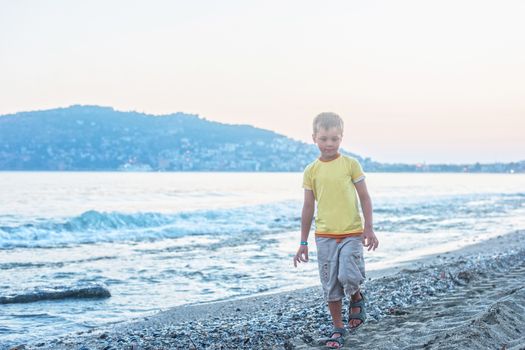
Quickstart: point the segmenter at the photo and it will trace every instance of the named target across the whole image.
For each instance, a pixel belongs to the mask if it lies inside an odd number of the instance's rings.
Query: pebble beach
[[[515,231],[454,251],[433,255],[389,268],[369,273],[364,289],[367,296],[367,322],[357,330],[347,335],[344,349],[525,349],[525,231]],[[330,318],[318,286],[276,294],[248,297],[242,299],[177,307],[154,315],[54,338],[26,344],[21,344],[11,349],[74,349],[79,350],[118,349],[325,349],[317,340],[331,331]]]

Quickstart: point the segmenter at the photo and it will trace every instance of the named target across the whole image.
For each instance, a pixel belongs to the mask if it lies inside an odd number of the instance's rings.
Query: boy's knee
[[[364,277],[359,274],[360,275],[346,275],[340,276],[339,280],[343,288],[344,292],[344,294],[348,296],[349,297],[356,293],[359,289],[360,291],[361,286],[364,281]]]
[[[347,263],[344,268],[340,269],[338,275],[338,279],[341,284],[345,290],[358,288],[365,280],[364,271],[358,267],[356,263]]]
[[[338,279],[341,284],[345,289],[349,286],[359,287],[364,281],[364,277],[359,272],[357,273],[343,273],[338,276]]]

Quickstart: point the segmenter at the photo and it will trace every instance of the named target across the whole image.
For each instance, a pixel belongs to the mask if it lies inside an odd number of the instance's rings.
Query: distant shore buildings
[[[302,171],[306,165],[319,155],[316,146],[291,139],[273,132],[245,125],[230,125],[207,121],[196,116],[180,113],[164,116],[151,116],[134,112],[121,112],[105,107],[76,105],[66,108],[29,112],[0,116],[0,170],[55,171],[213,171],[290,172]],[[349,153],[360,161],[367,172],[470,172],[525,173],[525,162],[482,164],[421,164],[381,163]]]

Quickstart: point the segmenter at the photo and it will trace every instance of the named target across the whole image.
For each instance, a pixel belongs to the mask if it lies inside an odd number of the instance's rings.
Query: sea
[[[294,268],[292,259],[300,239],[300,219],[303,194],[301,173],[230,173],[78,172],[0,172],[0,350],[11,346],[145,316],[180,305],[203,303],[292,290],[319,284],[314,239],[310,236],[310,262]],[[366,181],[373,202],[375,230],[381,243],[375,252],[366,252],[365,258],[368,271],[395,266],[426,255],[454,250],[496,236],[525,229],[525,174],[378,173],[369,173]],[[105,298],[64,298],[26,302],[5,302],[57,290],[74,290],[87,285],[100,285],[108,289],[112,296]]]

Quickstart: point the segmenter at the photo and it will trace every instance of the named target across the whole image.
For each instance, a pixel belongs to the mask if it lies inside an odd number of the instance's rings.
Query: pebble
[[[77,344],[77,347],[62,347],[48,343],[49,349],[76,349],[80,350],[107,349],[143,350],[148,349],[286,349],[295,349],[295,343],[302,341],[307,344],[312,344],[318,338],[327,335],[332,328],[329,315],[320,290],[312,289],[306,293],[296,292],[293,297],[289,294],[261,302],[268,305],[250,313],[235,310],[235,314],[220,317],[213,316],[188,322],[173,322],[131,330],[122,331],[117,334],[107,331],[97,337],[86,335],[66,338],[69,344]],[[442,296],[453,292],[458,283],[467,283],[485,271],[497,271],[504,272],[510,266],[514,266],[525,259],[525,251],[520,251],[488,257],[475,256],[458,259],[448,259],[446,264],[441,263],[437,266],[427,265],[411,271],[400,272],[394,275],[366,282],[364,291],[367,296],[367,313],[371,322],[376,322],[385,317],[407,315],[406,308],[426,301],[435,296]],[[344,311],[349,306],[345,304]],[[87,344],[79,349],[82,344]]]

